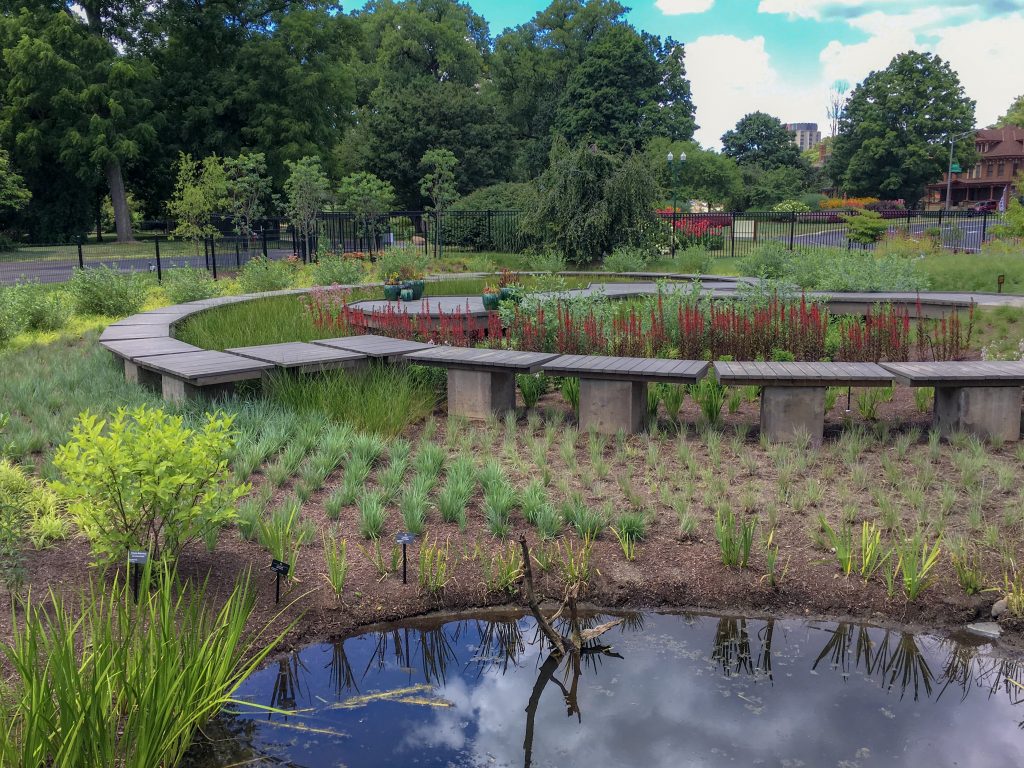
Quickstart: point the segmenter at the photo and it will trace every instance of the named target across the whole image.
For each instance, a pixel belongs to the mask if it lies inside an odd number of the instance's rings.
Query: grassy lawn
[[[1000,253],[985,251],[981,253],[944,253],[928,255],[920,260],[920,267],[928,275],[931,291],[974,291],[997,292],[999,288],[997,279],[1000,274],[1006,276],[1001,292],[1011,294],[1024,294],[1024,245],[1020,251]]]

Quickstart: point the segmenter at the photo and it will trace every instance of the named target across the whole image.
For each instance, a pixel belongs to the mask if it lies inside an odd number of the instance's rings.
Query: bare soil
[[[590,506],[606,509],[612,518],[630,509],[644,510],[649,522],[633,562],[627,561],[615,536],[608,529],[594,542],[588,602],[608,608],[681,609],[841,618],[944,630],[987,616],[1000,591],[968,596],[958,582],[947,543],[962,538],[977,559],[987,585],[998,589],[1024,554],[1024,494],[1018,481],[1024,452],[1012,446],[982,447],[972,441],[928,447],[929,414],[918,412],[911,389],[897,388],[893,400],[880,406],[876,421],[869,422],[857,412],[855,389],[849,414],[844,393],[829,413],[822,447],[761,446],[757,435],[758,403],[748,402],[724,418],[717,439],[698,434],[699,410],[688,398],[681,413],[682,432],[662,413],[657,431],[620,440],[610,437],[592,460],[589,435],[576,433],[575,448],[562,447],[575,430],[569,410],[559,394],[547,394],[532,417],[520,412],[518,421],[475,424],[443,418],[411,428],[405,436],[416,446],[427,429],[452,457],[460,454],[499,461],[518,490],[534,479],[547,479],[550,499],[556,509],[572,493],[582,494]],[[381,579],[362,547],[356,507],[345,507],[336,523],[328,520],[323,501],[342,480],[342,466],[301,510],[317,526],[319,535],[302,548],[294,577],[283,584],[281,606],[274,604],[274,580],[267,551],[232,528],[223,530],[214,553],[197,541],[184,551],[178,567],[183,576],[206,581],[212,598],[221,600],[248,568],[258,594],[252,629],[295,623],[284,648],[347,635],[365,625],[437,611],[523,603],[517,592],[488,591],[484,564],[524,533],[535,551],[553,557],[554,564],[547,572],[534,565],[539,592],[556,600],[562,595],[556,544],[542,543],[517,507],[512,513],[512,535],[502,542],[487,532],[479,487],[468,509],[466,531],[443,521],[432,503],[425,536],[430,543],[449,543],[449,581],[439,595],[428,595],[417,582],[419,541],[409,548],[409,583],[403,585],[400,572]],[[899,590],[890,598],[881,571],[869,579],[844,575],[820,532],[820,514],[837,530],[845,516],[859,541],[862,520],[881,525],[888,543],[921,526],[933,540],[941,529],[943,544],[933,583],[912,603]],[[36,597],[50,588],[72,595],[93,580],[110,581],[90,567],[88,543],[75,539],[27,556],[27,581]],[[714,508],[728,505],[740,518],[759,517],[750,566],[732,569],[722,564],[714,529]],[[327,584],[321,532],[331,530],[348,539],[350,570],[342,599]],[[770,529],[779,548],[777,586],[767,579],[764,543]],[[696,516],[696,530],[682,538],[675,506]],[[391,505],[384,542],[403,529],[401,514]],[[9,634],[10,599],[0,597],[0,631]],[[1024,624],[1003,618],[1010,642],[1020,641]],[[274,492],[273,508],[290,492],[291,481]],[[382,457],[367,483],[372,488],[387,458]],[[561,537],[580,546],[577,534],[566,526]],[[859,449],[849,435],[857,431],[866,435]],[[545,444],[545,428],[554,442]]]

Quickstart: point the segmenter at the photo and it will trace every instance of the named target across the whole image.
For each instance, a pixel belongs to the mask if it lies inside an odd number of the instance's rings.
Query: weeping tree
[[[537,203],[527,216],[527,226],[559,249],[569,261],[584,264],[595,262],[620,245],[641,246],[648,245],[656,232],[657,223],[654,211],[659,197],[659,188],[647,162],[640,154],[619,155],[606,152],[593,145],[571,148],[558,141],[552,151],[549,167],[539,179]]]

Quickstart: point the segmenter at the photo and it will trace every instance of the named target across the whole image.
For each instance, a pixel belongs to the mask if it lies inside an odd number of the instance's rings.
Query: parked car
[[[998,211],[999,200],[986,200],[984,201],[979,201],[971,205],[968,210],[974,213],[989,213]]]

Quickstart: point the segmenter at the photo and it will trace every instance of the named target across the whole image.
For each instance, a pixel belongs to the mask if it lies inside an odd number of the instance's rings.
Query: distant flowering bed
[[[974,319],[973,306],[965,324],[956,310],[936,320],[921,318],[920,306],[913,321],[907,307],[885,306],[873,308],[864,318],[832,315],[824,302],[801,296],[780,296],[778,292],[737,299],[710,299],[697,292],[659,292],[655,295],[616,301],[599,293],[581,297],[527,295],[521,303],[506,302],[483,322],[470,313],[469,306],[448,312],[430,309],[429,299],[422,300],[423,314],[409,314],[398,304],[379,311],[367,311],[348,305],[348,290],[334,287],[314,289],[304,300],[307,314],[318,331],[344,335],[376,333],[393,337],[456,346],[483,345],[541,352],[686,359],[781,360],[908,361],[913,353],[915,359],[952,360],[963,358],[970,346]]]

